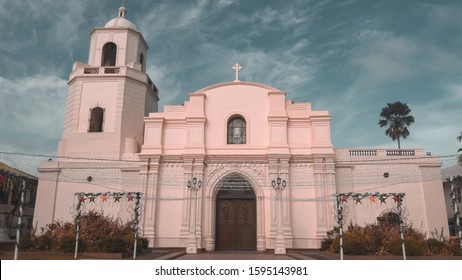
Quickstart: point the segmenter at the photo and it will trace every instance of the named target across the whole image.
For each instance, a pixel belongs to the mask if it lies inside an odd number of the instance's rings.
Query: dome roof
[[[112,19],[106,23],[105,28],[126,28],[131,29],[135,31],[138,31],[135,25],[131,22],[125,18],[127,11],[125,7],[120,7],[119,10],[119,16],[116,18]]]

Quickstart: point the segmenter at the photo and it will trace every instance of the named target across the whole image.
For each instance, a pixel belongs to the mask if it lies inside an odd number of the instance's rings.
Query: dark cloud
[[[329,110],[332,115],[332,132],[334,145],[339,148],[360,147],[395,146],[377,125],[379,110],[388,103],[400,100],[408,103],[413,111],[416,122],[406,143],[430,150],[435,154],[455,154],[460,144],[455,139],[462,129],[457,109],[447,109],[448,103],[460,110],[462,101],[454,96],[460,94],[462,61],[459,50],[462,43],[460,19],[462,5],[454,1],[439,1],[429,5],[418,1],[375,1],[361,0],[339,1],[272,1],[206,0],[186,1],[174,0],[148,1],[127,1],[128,17],[144,35],[150,47],[148,58],[148,72],[161,91],[161,104],[181,104],[188,98],[187,94],[211,84],[233,80],[232,65],[237,62],[244,66],[240,79],[264,83],[288,92],[287,97],[298,102],[311,102],[315,110]],[[116,15],[120,1],[105,0],[55,1],[0,0],[0,65],[0,90],[1,104],[0,120],[3,125],[0,150],[25,150],[44,154],[54,150],[61,135],[66,93],[66,81],[74,61],[87,62],[89,43],[89,34],[93,27],[100,27]],[[431,133],[432,129],[438,130],[438,135]]]

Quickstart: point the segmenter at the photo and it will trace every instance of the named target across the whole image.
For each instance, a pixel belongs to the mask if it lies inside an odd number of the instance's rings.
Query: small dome
[[[131,22],[125,18],[127,11],[125,7],[120,7],[118,11],[118,17],[113,19],[112,19],[106,23],[105,28],[128,28],[133,30],[138,31],[135,25]]]

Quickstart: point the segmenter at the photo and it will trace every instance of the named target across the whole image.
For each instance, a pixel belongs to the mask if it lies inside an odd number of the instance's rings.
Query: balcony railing
[[[349,150],[350,156],[377,156],[377,151],[375,150]]]
[[[348,150],[350,156],[355,157],[365,157],[386,156],[415,156],[417,151],[413,150],[403,150],[399,149],[387,150],[362,149],[360,150]]]
[[[387,150],[386,153],[387,156],[415,156],[415,150]]]
[[[97,75],[104,74],[121,74],[121,68],[119,67],[83,67],[83,74],[86,75]]]
[[[118,67],[105,67],[104,69],[104,73],[107,74],[119,74],[120,72],[120,68]]]
[[[84,68],[84,74],[99,74],[99,68]]]
[[[75,64],[73,72],[71,74],[71,79],[76,76],[83,75],[94,75],[92,76],[101,75],[129,75],[134,78],[141,81],[146,81],[146,74],[129,67],[124,66],[120,67],[86,67],[81,64]],[[158,95],[158,89],[149,77],[147,77],[147,82],[150,88]]]

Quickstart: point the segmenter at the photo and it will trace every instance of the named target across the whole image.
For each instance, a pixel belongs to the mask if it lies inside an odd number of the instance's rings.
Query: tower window
[[[143,72],[144,70],[144,56],[142,52],[139,57],[139,63],[141,64],[141,68]]]
[[[102,132],[103,130],[104,110],[104,109],[100,107],[97,107],[90,109],[90,116],[89,127],[88,132]]]
[[[104,45],[102,55],[102,66],[115,66],[116,62],[117,47],[115,43],[109,42]]]
[[[230,144],[246,144],[246,123],[244,118],[240,116],[234,116],[229,119],[227,133],[228,131],[227,138],[227,143]]]

